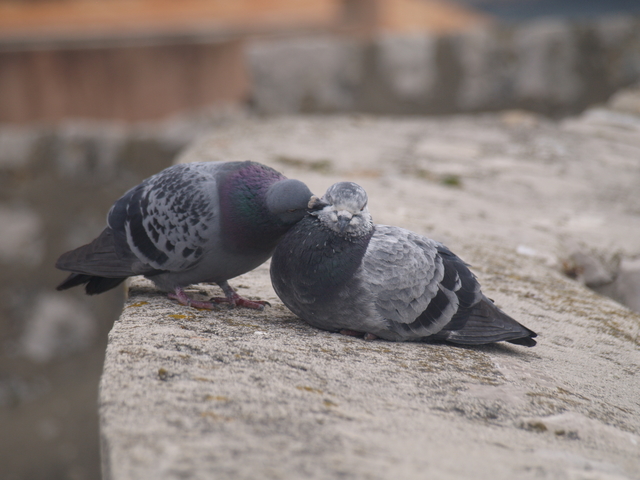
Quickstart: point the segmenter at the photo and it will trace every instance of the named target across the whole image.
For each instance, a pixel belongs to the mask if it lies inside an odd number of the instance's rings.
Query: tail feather
[[[529,347],[533,347],[538,343],[531,337],[535,337],[538,335],[533,332],[531,333],[533,334],[528,337],[524,337],[517,339],[506,340],[510,343],[521,345]]]
[[[435,337],[449,342],[466,345],[478,345],[502,341],[531,347],[537,344],[533,338],[538,335],[503,312],[485,297],[470,309],[459,314],[458,318],[454,318],[451,323],[438,333]]]
[[[60,291],[75,287],[76,286],[82,285],[88,282],[92,277],[88,275],[72,273],[62,282],[56,287],[56,290]]]
[[[80,285],[84,284],[86,293],[90,295],[99,294],[114,288],[122,283],[128,277],[111,278],[74,273],[72,273],[61,283],[55,288],[59,291],[68,289]]]
[[[147,275],[156,274],[161,272],[144,264],[133,254],[124,240],[118,241],[112,229],[108,227],[91,243],[62,254],[56,263],[58,269],[72,272],[64,281],[57,286],[57,290],[64,290],[81,285],[85,285],[85,292],[90,295],[102,293],[115,287],[122,283],[127,277],[135,275]]]
[[[90,243],[63,254],[56,263],[56,268],[67,271],[93,276],[102,276],[112,278],[120,278],[134,275],[145,272],[133,272],[133,266],[141,263],[130,250],[121,246],[118,252],[112,228],[107,227],[97,238]]]

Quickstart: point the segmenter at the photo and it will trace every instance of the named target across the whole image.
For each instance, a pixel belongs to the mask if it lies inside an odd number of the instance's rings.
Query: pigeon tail
[[[115,244],[113,230],[107,226],[97,238],[90,243],[63,254],[56,263],[57,269],[74,272],[55,288],[59,291],[85,284],[85,290],[87,294],[92,295],[99,294],[119,286],[127,277],[138,274],[132,270],[135,259],[134,255],[118,255]]]
[[[535,332],[525,327],[498,308],[484,295],[481,300],[468,310],[457,314],[446,327],[432,338],[443,340],[453,343],[465,345],[477,345],[502,341],[530,347],[535,346],[536,342],[533,338],[537,336]]]
[[[119,278],[126,277],[147,272],[132,272],[133,263],[138,259],[132,254],[126,255],[119,255],[116,248],[113,230],[107,226],[99,236],[90,243],[77,248],[61,255],[55,265],[57,269],[94,276],[100,276],[112,278]]]
[[[128,277],[112,278],[102,277],[76,273],[72,273],[61,283],[56,288],[56,290],[60,291],[84,284],[86,293],[90,295],[99,294],[114,288],[122,283]]]

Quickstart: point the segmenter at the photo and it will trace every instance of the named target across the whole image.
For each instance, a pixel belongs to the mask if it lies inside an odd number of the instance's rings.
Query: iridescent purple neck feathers
[[[247,161],[236,170],[229,173],[219,185],[219,194],[221,213],[221,225],[225,249],[231,252],[246,251],[272,251],[279,239],[294,224],[304,216],[311,193],[305,185],[301,182],[286,179],[283,175],[266,166]]]

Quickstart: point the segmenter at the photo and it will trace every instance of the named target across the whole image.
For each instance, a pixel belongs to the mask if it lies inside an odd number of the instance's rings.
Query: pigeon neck
[[[280,243],[272,262],[279,262],[280,252],[286,252],[287,257],[296,258],[295,268],[283,273],[295,284],[301,292],[302,297],[309,295],[314,297],[321,296],[329,298],[341,290],[342,286],[351,279],[361,264],[362,260],[374,231],[373,227],[367,234],[358,237],[350,236],[341,236],[321,223],[316,217],[307,216],[290,230]],[[291,263],[283,261],[281,265],[288,265]]]
[[[221,228],[223,232],[222,236],[225,249],[230,252],[263,252],[273,250],[279,238],[287,231],[288,227],[278,220],[268,209],[266,203],[266,195],[271,185],[285,178],[273,169],[259,164],[250,163],[242,168],[229,174],[223,182],[219,191],[221,211]]]

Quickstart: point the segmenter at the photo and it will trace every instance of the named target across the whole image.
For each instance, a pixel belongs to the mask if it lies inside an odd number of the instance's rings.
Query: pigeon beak
[[[338,228],[340,233],[344,232],[344,231],[349,224],[351,220],[352,217],[350,217],[342,215],[338,216]]]
[[[308,203],[308,209],[313,210],[319,210],[323,208],[329,204],[325,202],[315,195],[313,195],[310,199]]]

